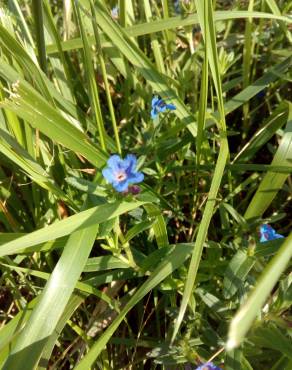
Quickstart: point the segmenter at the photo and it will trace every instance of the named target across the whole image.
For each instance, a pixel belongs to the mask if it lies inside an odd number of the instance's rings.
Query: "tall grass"
[[[248,1],[173,1],[128,0],[112,1],[74,0],[70,2],[11,0],[0,4],[0,300],[0,368],[11,370],[52,369],[181,369],[194,368],[209,360],[226,370],[274,369],[292,369],[290,316],[291,294],[291,275],[288,268],[292,254],[291,217],[292,128],[291,81],[291,1],[254,0]],[[101,175],[110,156],[116,153],[125,158],[128,153],[138,157],[138,170],[144,173],[144,182],[126,192],[117,192]],[[286,238],[261,243],[258,235],[259,227],[266,222]],[[151,118],[152,100],[155,95],[176,107]]]

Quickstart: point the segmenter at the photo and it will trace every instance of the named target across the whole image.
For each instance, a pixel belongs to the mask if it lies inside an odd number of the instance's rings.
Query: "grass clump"
[[[291,215],[292,128],[291,123],[291,1],[251,1],[246,2],[198,1],[74,1],[70,2],[13,0],[2,3],[0,9],[0,254],[1,283],[0,298],[0,367],[4,369],[202,369],[267,369],[280,370],[292,368],[290,319],[291,289],[290,259],[292,254]]]

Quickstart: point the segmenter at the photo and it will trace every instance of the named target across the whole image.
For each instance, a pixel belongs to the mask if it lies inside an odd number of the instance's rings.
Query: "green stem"
[[[92,1],[90,1],[91,10],[92,14],[92,24],[94,32],[96,43],[98,59],[100,64],[103,79],[105,87],[106,96],[109,108],[111,119],[113,126],[113,128],[117,150],[120,155],[122,154],[120,142],[118,129],[114,111],[114,109],[110,93],[109,85],[107,77],[106,67],[105,64],[101,45],[98,28],[97,27],[97,23],[95,19],[95,12],[94,7],[92,3]]]
[[[83,43],[84,59],[84,67],[88,81],[89,85],[90,98],[92,107],[94,112],[102,150],[106,152],[106,136],[102,114],[100,105],[98,89],[95,77],[94,67],[92,62],[93,58],[91,50],[89,44],[87,34],[84,27],[83,23],[83,19],[80,13],[79,4],[78,2],[73,2],[74,7],[73,7],[77,21],[78,21],[82,39]],[[82,11],[84,9],[81,7]]]
[[[42,1],[37,0],[33,0],[32,3],[33,17],[34,17],[36,36],[36,40],[38,52],[38,57],[39,63],[41,68],[46,75],[47,71],[47,67],[46,52],[44,35],[43,22],[43,14]]]

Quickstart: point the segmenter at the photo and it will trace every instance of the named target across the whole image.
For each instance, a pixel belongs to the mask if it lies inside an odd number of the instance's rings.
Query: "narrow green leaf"
[[[216,198],[220,185],[225,167],[229,154],[228,142],[227,140],[223,97],[222,92],[221,80],[219,70],[219,64],[217,50],[215,30],[212,5],[210,1],[204,0],[204,2],[196,1],[196,6],[205,42],[205,46],[208,50],[207,54],[213,80],[218,99],[219,120],[218,125],[218,129],[220,133],[220,148],[207,201],[200,224],[194,247],[186,281],[182,301],[180,307],[179,313],[175,322],[174,330],[172,335],[171,342],[173,342],[177,334],[185,313],[188,304],[192,294],[199,266],[204,245],[207,235],[209,227],[216,203]]]
[[[15,240],[13,240],[0,246],[0,256],[3,256],[18,253],[19,250],[24,251],[26,248],[67,235],[79,229],[83,229],[92,225],[101,223],[134,209],[144,204],[144,202],[134,201],[136,202],[128,202],[119,201],[112,203],[94,207],[67,218],[61,221],[58,221],[51,225],[39,230],[33,232]]]
[[[286,239],[277,253],[265,268],[251,293],[244,304],[241,306],[231,322],[228,334],[227,349],[228,351],[240,345],[244,339],[252,324],[268,297],[283,271],[284,271],[292,256],[292,232]]]
[[[158,32],[179,27],[191,26],[199,23],[197,14],[189,14],[183,17],[174,17],[152,21],[148,23],[137,24],[133,26],[125,28],[125,31],[129,37],[136,37]],[[262,12],[254,12],[234,10],[230,11],[218,11],[214,12],[214,17],[215,21],[226,21],[234,19],[254,18],[279,20],[288,23],[292,23],[291,17]],[[71,39],[62,43],[62,47],[63,51],[67,51],[82,48],[82,42],[81,38],[74,38],[76,39]],[[47,45],[47,53],[52,54],[58,51],[56,45]],[[93,36],[89,36],[89,44],[92,45],[95,41]]]
[[[44,35],[43,16],[43,3],[37,0],[32,0],[32,6],[35,29],[35,32],[37,45],[39,61],[40,66],[44,73],[47,73],[47,67],[46,52]]]
[[[260,327],[256,329],[252,336],[253,341],[258,347],[262,347],[267,348],[278,351],[292,360],[291,343],[291,338],[286,337],[277,327],[273,325],[269,325],[268,327]]]
[[[19,79],[14,82],[14,90],[9,99],[6,99],[0,103],[0,106],[11,110],[20,117],[29,122],[31,126],[38,129],[50,138],[75,152],[79,153],[89,160],[90,162],[99,167],[103,165],[107,159],[107,157],[105,153],[93,145],[87,136],[79,129],[73,125],[56,109],[52,106],[24,80]],[[0,62],[0,74],[5,78],[5,70]]]
[[[240,162],[251,159],[261,148],[264,144],[268,142],[275,134],[277,130],[283,126],[287,121],[288,114],[289,110],[286,102],[282,102],[266,121],[262,127],[256,132],[248,142],[236,156],[233,161],[233,163],[240,161]]]
[[[161,213],[161,211],[156,205],[150,204],[148,204],[144,206],[144,207],[150,217],[154,217],[155,221],[153,225],[153,229],[158,247],[164,247],[169,245],[168,237],[167,232],[166,226],[164,218]]]
[[[8,49],[10,55],[13,55],[20,65],[23,66],[25,71],[28,71],[29,75],[33,77],[36,84],[40,92],[42,92],[47,100],[52,103],[53,103],[52,97],[48,89],[44,79],[42,73],[37,64],[31,58],[31,57],[18,41],[0,24],[0,44],[4,49],[4,50]]]
[[[94,224],[81,230],[76,231],[71,234],[62,255],[48,281],[37,304],[34,308],[32,313],[25,327],[18,337],[16,343],[4,365],[3,369],[23,370],[24,368],[29,369],[34,369],[37,365],[44,347],[53,334],[56,327],[68,302],[79,277],[85,265],[95,239],[98,228],[98,224]]]
[[[157,267],[146,281],[142,285],[128,302],[124,308],[113,322],[94,344],[87,354],[74,369],[77,370],[81,370],[90,368],[120,324],[124,319],[127,314],[148,292],[154,288],[176,269],[182,264],[190,253],[194,245],[186,244],[179,244],[169,248],[169,253]]]
[[[97,257],[89,258],[83,270],[85,272],[97,271],[101,271],[119,268],[129,268],[129,265],[118,258],[113,256],[100,256],[102,257]]]
[[[223,290],[223,294],[226,299],[230,299],[238,290],[238,289],[243,288],[245,279],[247,275],[255,263],[255,259],[249,256],[248,256],[246,252],[242,250],[238,250],[231,260],[226,270],[223,284],[224,288]]]
[[[85,72],[89,86],[89,96],[91,101],[91,105],[95,115],[95,120],[97,124],[100,142],[102,150],[106,152],[105,133],[104,124],[101,110],[98,90],[96,81],[95,72],[93,67],[92,54],[89,46],[88,41],[87,35],[83,25],[83,21],[80,12],[79,6],[77,1],[73,1],[73,9],[78,22],[79,27],[83,44],[83,56],[84,66]]]
[[[247,219],[260,216],[265,212],[279,191],[290,174],[284,173],[278,173],[269,171],[264,177],[260,184],[249,205],[245,213],[244,217]],[[284,134],[276,153],[271,163],[273,166],[284,165],[292,168],[292,163],[291,159],[292,155],[292,104],[289,102],[289,112],[287,125],[284,131]]]
[[[46,171],[26,152],[23,148],[9,133],[5,131],[0,128],[0,151],[19,166],[30,178],[42,187],[50,191],[59,197],[70,202],[67,196],[63,192],[46,173]]]

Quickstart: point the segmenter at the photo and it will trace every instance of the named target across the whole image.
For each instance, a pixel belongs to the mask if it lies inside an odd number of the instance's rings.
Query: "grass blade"
[[[148,83],[152,86],[154,91],[163,97],[169,99],[177,108],[174,112],[180,119],[184,125],[188,127],[193,136],[196,136],[197,129],[194,119],[182,101],[175,93],[173,89],[169,85],[165,77],[158,72],[147,58],[133,42],[122,28],[118,24],[113,23],[111,19],[104,8],[100,3],[96,3],[97,10],[96,13],[96,19],[100,27],[103,31],[112,41],[116,45],[120,51],[133,65],[136,69],[138,73],[142,75]]]
[[[62,255],[50,277],[37,304],[34,308],[32,313],[26,325],[19,336],[3,368],[4,369],[34,369],[38,363],[43,349],[53,334],[56,327],[68,302],[79,277],[85,265],[95,239],[98,228],[98,224],[94,224],[86,228],[77,231],[71,234]]]
[[[106,330],[94,344],[88,353],[75,368],[75,370],[81,370],[89,368],[92,366],[95,360],[99,355],[119,325],[124,319],[127,314],[150,290],[154,288],[168,276],[183,263],[191,251],[193,246],[189,244],[182,244],[180,245],[170,247],[168,255],[164,257],[164,259],[156,268],[148,279],[137,291],[128,302],[124,308],[108,329]]]
[[[197,14],[190,14],[184,17],[175,17],[157,20],[146,23],[139,24],[125,28],[125,31],[129,37],[136,37],[171,29],[199,24],[198,18]],[[255,12],[232,10],[234,11],[218,11],[214,12],[214,21],[225,21],[237,19],[251,18],[268,19],[278,20],[289,24],[292,23],[291,17],[262,12]],[[81,38],[74,38],[66,41],[62,43],[62,47],[63,51],[68,51],[74,49],[82,48],[82,42]],[[47,45],[47,53],[52,54],[57,52],[57,48],[56,45]],[[89,44],[92,45],[95,41],[94,36],[89,36]]]
[[[17,253],[21,250],[23,251],[27,248],[54,239],[67,235],[79,229],[83,229],[92,225],[101,223],[118,216],[126,212],[134,209],[144,204],[145,202],[136,201],[134,202],[127,202],[117,201],[117,202],[94,207],[55,223],[42,229],[33,232],[20,238],[11,241],[0,246],[0,256],[4,256]]]
[[[271,260],[262,273],[260,278],[252,292],[233,318],[230,325],[227,344],[227,350],[230,350],[240,345],[251,327],[253,322],[260,311],[264,303],[268,297],[283,271],[284,271],[292,256],[292,232],[286,239],[275,257]]]
[[[228,144],[226,134],[224,107],[219,69],[215,32],[214,26],[212,5],[209,1],[204,0],[204,4],[196,0],[196,5],[205,41],[205,47],[208,48],[208,60],[217,94],[220,119],[218,126],[220,133],[220,149],[206,205],[199,228],[191,260],[189,267],[182,300],[178,316],[175,323],[171,341],[173,342],[177,334],[185,313],[189,301],[192,294],[193,288],[200,262],[204,244],[216,202],[216,198],[220,185],[225,167],[229,154]]]
[[[265,212],[279,191],[282,187],[289,175],[290,174],[278,173],[270,171],[266,173],[266,174],[260,184],[245,213],[245,218],[247,219],[260,216]],[[292,104],[289,102],[289,109],[288,120],[287,125],[284,131],[284,134],[278,149],[275,155],[271,164],[272,166],[276,166],[283,165],[288,167],[292,167],[291,157],[292,153]]]
[[[33,0],[32,3],[33,14],[34,16],[35,30],[37,45],[39,61],[40,66],[44,73],[47,73],[47,67],[46,52],[44,35],[43,20],[43,4],[37,0]]]

